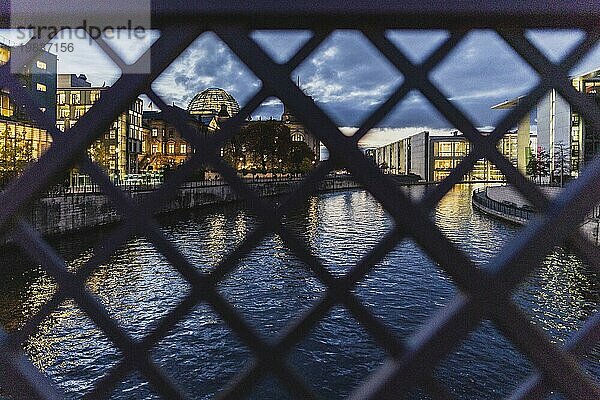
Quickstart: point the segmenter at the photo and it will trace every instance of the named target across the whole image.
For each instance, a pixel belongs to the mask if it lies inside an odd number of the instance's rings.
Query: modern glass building
[[[57,70],[57,55],[44,51],[40,51],[34,58],[31,63],[23,67],[22,71],[18,75],[24,86],[30,90],[33,96],[40,106],[40,110],[47,114],[50,119],[54,122],[56,106]],[[11,52],[27,51],[24,46],[9,46],[0,42],[0,65],[6,63],[10,58]],[[20,120],[31,120],[23,108],[13,106],[10,115]],[[2,116],[7,116],[5,110],[5,104],[2,104]],[[9,94],[5,90],[4,93]]]
[[[17,106],[12,99],[10,91],[5,89],[0,89],[0,145],[2,150],[0,160],[1,175],[18,173],[22,166],[40,157],[43,152],[51,145],[52,139],[46,130],[40,129],[28,114],[23,107]],[[57,56],[46,51],[42,51],[33,58],[30,64],[26,65],[18,75],[24,87],[30,90],[32,96],[39,105],[41,111],[47,114],[50,120],[54,121],[56,113],[56,100]],[[9,61],[11,54],[24,48],[0,43],[0,65],[4,64]]]
[[[463,135],[456,131],[446,135],[434,136],[425,131],[376,149],[373,153],[375,163],[385,172],[395,174],[415,174],[420,176],[422,180],[433,182],[439,182],[449,175],[452,171],[470,152],[471,144]],[[469,182],[488,181],[505,181],[504,175],[489,161],[483,159],[477,161],[471,172],[465,176],[464,180]],[[498,144],[499,150],[513,165],[517,165],[518,151],[517,134],[513,132],[507,132]]]
[[[600,150],[600,133],[592,128],[553,88],[539,103],[537,109],[539,146],[547,151],[550,156],[551,166],[551,171],[555,171],[559,168],[558,153],[562,145],[567,150],[571,176],[578,176],[584,165],[592,159]],[[571,83],[575,89],[591,97],[596,103],[600,105],[600,69],[579,75],[571,77]]]

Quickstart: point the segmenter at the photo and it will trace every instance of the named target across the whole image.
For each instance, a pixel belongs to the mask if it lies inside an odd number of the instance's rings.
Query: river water
[[[291,254],[277,236],[270,236],[240,262],[238,268],[219,285],[219,290],[263,337],[271,337],[314,303],[324,291],[323,285]],[[97,294],[110,313],[134,338],[140,338],[151,330],[154,322],[175,306],[190,288],[148,241],[138,238],[129,241],[87,281],[89,289]],[[354,290],[359,299],[402,338],[408,338],[418,327],[447,304],[457,291],[450,280],[410,239],[401,243]],[[302,236],[332,274],[343,274],[374,246],[393,226],[384,209],[365,191],[353,190],[317,195],[285,222]],[[252,359],[252,354],[208,307],[200,304],[186,320],[180,322],[168,337],[159,342],[152,354],[154,360],[179,382],[191,398],[211,398]],[[290,354],[287,362],[324,398],[342,398],[385,361],[385,354],[345,309],[335,307]],[[71,301],[64,302],[41,326],[24,347],[30,359],[72,398],[78,398],[121,358],[114,346]],[[597,277],[573,255],[558,248],[512,297],[554,341],[560,343],[598,309],[600,302],[600,283]],[[532,365],[488,322],[484,323],[435,370],[435,375],[460,398],[493,399],[507,395],[532,372]],[[257,224],[256,218],[239,203],[161,219],[165,233],[194,264],[207,273]],[[474,187],[465,185],[454,188],[431,214],[434,221],[450,239],[482,266],[513,238],[520,228],[481,215],[470,207],[470,194]],[[6,330],[18,329],[57,289],[50,278],[23,256],[4,250],[0,268],[0,322]],[[52,241],[52,245],[67,261],[70,268],[76,269],[93,255],[93,246],[108,234],[109,230]],[[158,398],[139,375],[133,374],[116,389],[113,399]],[[289,397],[276,379],[268,376],[252,391],[252,399]],[[600,350],[598,346],[583,362],[591,374],[600,378]],[[422,187],[407,188],[417,197]],[[424,394],[415,391],[413,398],[427,398]]]

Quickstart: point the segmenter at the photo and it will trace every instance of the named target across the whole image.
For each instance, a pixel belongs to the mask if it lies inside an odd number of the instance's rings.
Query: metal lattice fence
[[[161,36],[148,51],[152,61],[149,74],[126,73],[136,67],[126,63],[100,38],[97,43],[124,73],[65,136],[50,123],[10,70],[10,64],[0,67],[0,83],[55,138],[50,149],[0,194],[0,227],[15,236],[25,252],[40,263],[60,286],[51,299],[15,333],[0,333],[0,384],[16,397],[50,399],[62,397],[58,389],[22,355],[21,345],[62,301],[70,298],[120,350],[124,358],[98,381],[87,398],[105,398],[131,371],[138,371],[163,398],[187,398],[176,382],[150,358],[150,350],[201,301],[209,305],[254,354],[254,360],[218,395],[222,398],[240,398],[269,371],[297,398],[308,399],[317,396],[286,362],[287,354],[335,305],[343,305],[388,354],[388,360],[359,386],[350,398],[361,399],[400,398],[419,386],[435,398],[452,398],[450,392],[431,375],[434,369],[483,319],[489,319],[539,370],[513,394],[514,398],[541,398],[554,389],[574,399],[600,399],[600,387],[577,360],[600,339],[600,315],[593,316],[562,348],[553,342],[511,301],[511,292],[555,246],[567,242],[596,272],[600,272],[600,251],[577,230],[582,220],[592,210],[600,194],[600,160],[591,161],[582,175],[551,202],[499,152],[495,143],[531,109],[550,88],[555,88],[594,129],[600,129],[600,111],[597,105],[569,84],[568,72],[600,39],[597,23],[600,11],[594,1],[583,6],[535,1],[525,4],[514,2],[409,2],[405,4],[361,2],[299,2],[280,4],[259,0],[249,9],[240,3],[195,5],[175,2],[153,6],[153,26],[161,30]],[[471,151],[445,180],[427,192],[419,202],[410,199],[371,163],[357,147],[358,140],[387,115],[411,90],[418,90],[472,143]],[[326,114],[295,85],[289,74],[336,29],[349,27],[359,30],[406,78],[400,87],[365,120],[353,137],[344,136]],[[332,276],[304,241],[281,223],[281,218],[305,200],[319,181],[338,165],[344,167],[380,202],[393,219],[396,227],[343,277]],[[258,197],[220,156],[221,145],[236,133],[247,116],[269,96],[277,96],[328,149],[332,158],[319,164],[277,209],[267,200]],[[540,76],[539,82],[489,135],[484,135],[433,84],[428,75],[472,28],[493,28]],[[216,136],[198,137],[186,123],[186,116],[167,106],[150,85],[193,40],[206,30],[214,31],[262,82],[262,87],[235,117],[225,122]],[[428,217],[429,211],[483,156],[495,164],[507,178],[541,213],[494,258],[482,269],[451,243]],[[127,194],[114,186],[99,166],[84,155],[87,147],[108,128],[112,121],[140,94],[146,94],[197,150],[142,206],[135,205]],[[253,199],[251,208],[263,221],[231,252],[225,255],[214,271],[202,274],[163,234],[153,216],[193,171],[206,164],[218,172],[240,196]],[[235,269],[238,261],[270,233],[277,233],[292,252],[328,289],[305,314],[299,316],[272,341],[265,341],[216,290],[216,285]],[[92,272],[133,235],[146,236],[191,285],[191,292],[141,340],[135,340],[122,329],[84,284]],[[415,240],[461,290],[459,294],[404,344],[356,298],[352,290],[384,256],[406,237]],[[89,261],[76,272],[68,271],[63,260],[18,214],[30,203],[76,162],[104,192],[124,219]],[[386,28],[437,27],[451,31],[449,38],[421,63],[414,63],[385,37]],[[559,63],[550,62],[525,36],[524,29],[534,27],[566,27],[583,29],[588,36]],[[285,63],[275,63],[249,35],[254,28],[308,28],[314,35]]]

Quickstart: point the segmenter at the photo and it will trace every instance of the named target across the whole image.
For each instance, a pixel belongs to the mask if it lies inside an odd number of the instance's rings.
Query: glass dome
[[[211,115],[218,114],[221,109],[223,103],[226,107],[230,117],[238,113],[240,109],[239,105],[233,96],[224,90],[219,88],[209,88],[195,95],[188,105],[188,111],[190,114],[203,115]]]

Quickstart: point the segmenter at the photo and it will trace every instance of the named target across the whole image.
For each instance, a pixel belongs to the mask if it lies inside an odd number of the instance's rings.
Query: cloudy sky
[[[322,107],[345,132],[351,132],[402,83],[403,77],[360,33],[352,31],[337,31],[292,73],[291,79],[299,78],[302,89]],[[537,83],[536,74],[492,31],[472,31],[465,38],[433,72],[431,78],[448,98],[468,114],[477,127],[491,127],[503,116],[503,111],[489,110],[492,105],[525,93]],[[153,83],[153,88],[168,103],[186,107],[194,94],[208,87],[220,87],[231,93],[242,106],[260,87],[261,83],[213,33],[204,33]],[[363,145],[381,145],[424,129],[435,131],[446,131],[452,128],[419,93],[413,92],[394,109],[364,141]],[[94,85],[111,84],[119,77],[119,70],[95,44],[90,45],[87,40],[74,40],[74,52],[59,53],[59,73],[85,73]],[[414,61],[422,60],[448,36],[444,31],[390,31],[387,36]],[[303,31],[289,32],[254,32],[253,37],[277,61],[286,61],[311,34]],[[529,32],[529,36],[550,58],[557,59],[584,37],[581,33],[575,31]],[[152,42],[156,35],[149,35],[145,41],[113,41],[110,46],[132,63]],[[272,97],[253,113],[254,118],[279,118],[282,112],[282,104]],[[600,51],[596,50],[574,69],[573,73],[587,71],[600,66]]]

